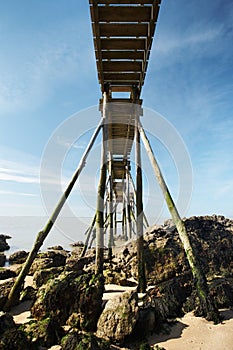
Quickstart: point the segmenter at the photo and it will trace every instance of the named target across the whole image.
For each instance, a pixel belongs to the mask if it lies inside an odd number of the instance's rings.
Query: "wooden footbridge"
[[[97,272],[102,272],[103,256],[105,222],[104,217],[108,218],[107,222],[109,229],[109,238],[108,242],[109,258],[111,258],[117,227],[117,223],[121,222],[122,235],[126,240],[132,238],[132,233],[137,235],[139,247],[139,260],[142,260],[143,232],[143,206],[140,140],[138,125],[142,112],[140,94],[145,79],[149,58],[160,6],[160,0],[128,1],[104,0],[100,1],[90,0],[90,6],[96,61],[99,81],[103,97],[100,101],[100,107],[103,123],[103,143],[101,173],[98,194],[98,200],[96,218],[96,226]],[[132,146],[135,140],[136,184],[131,183],[132,179],[130,172],[131,168],[130,162]],[[121,219],[117,221],[117,208],[121,204],[122,212]],[[146,274],[142,265],[140,269],[143,275]],[[132,218],[136,223],[135,230],[132,222]],[[104,198],[108,199],[105,206]],[[122,93],[127,97],[121,98]],[[108,192],[105,197],[105,188]],[[142,280],[146,279],[142,276]]]
[[[43,230],[39,232],[34,245],[9,295],[6,305],[6,310],[18,296],[21,286],[30,267],[45,239],[49,233],[81,172],[98,134],[102,130],[102,152],[96,214],[87,233],[87,239],[82,255],[84,256],[95,228],[96,234],[96,273],[103,273],[104,257],[104,250],[107,245],[110,260],[117,229],[117,222],[121,221],[122,233],[123,237],[126,241],[134,235],[137,243],[138,272],[138,290],[142,292],[146,291],[146,281],[145,266],[143,254],[143,230],[147,223],[143,210],[143,201],[141,161],[141,139],[146,149],[152,166],[170,212],[178,231],[200,292],[200,298],[208,310],[209,306],[206,302],[208,294],[208,289],[205,278],[200,268],[192,248],[183,222],[180,217],[161,172],[148,139],[142,126],[140,119],[143,113],[142,104],[140,97],[147,71],[149,59],[159,13],[161,0],[89,0],[92,24],[95,53],[99,82],[101,87],[102,96],[100,103],[101,120],[92,137],[87,147],[72,179]],[[131,174],[131,157],[133,142],[135,146],[136,180],[134,185]],[[121,206],[122,214],[119,221],[116,214],[118,206]]]

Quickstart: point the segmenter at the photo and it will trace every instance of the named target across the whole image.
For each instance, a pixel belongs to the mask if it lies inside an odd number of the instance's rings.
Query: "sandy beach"
[[[233,310],[228,309],[224,310],[221,310],[221,315],[223,319],[222,324],[215,325],[211,322],[206,321],[204,318],[194,316],[192,312],[185,315],[181,318],[177,318],[176,322],[170,327],[170,332],[155,333],[148,338],[148,342],[153,348],[153,345],[158,345],[168,350],[233,350]],[[15,307],[11,311],[12,314],[16,323],[24,323],[30,320],[30,311],[31,301],[27,301]],[[127,290],[132,290],[135,288],[129,287],[121,287],[113,284],[105,286],[104,300],[110,299],[122,293]],[[32,285],[32,278],[28,276],[25,282],[26,285]]]
[[[190,349],[195,350],[233,350],[233,310],[222,310],[221,313],[223,320],[221,324],[215,325],[211,322],[206,321],[204,318],[196,317],[191,313],[186,314],[183,318],[178,318],[176,323],[172,326],[170,334],[165,334],[161,333],[152,335],[149,339],[149,344],[154,345],[156,344],[168,350],[186,350]]]

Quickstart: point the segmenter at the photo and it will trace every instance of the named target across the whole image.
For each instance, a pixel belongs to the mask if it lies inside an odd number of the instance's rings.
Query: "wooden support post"
[[[148,228],[149,227],[149,223],[146,216],[144,210],[143,212],[143,222],[144,228]],[[136,196],[136,190],[135,185],[133,181],[133,179],[130,172],[129,171],[128,169],[127,172],[127,173],[131,181],[131,182],[135,196]]]
[[[204,273],[199,263],[189,239],[184,223],[181,218],[176,207],[162,174],[159,166],[156,159],[149,141],[141,124],[140,123],[139,129],[143,143],[148,154],[152,167],[165,199],[168,208],[172,217],[173,222],[176,226],[179,236],[184,248],[196,285],[203,314],[208,320],[212,320],[217,323],[220,319],[218,311],[210,297],[206,278]]]
[[[33,247],[24,264],[22,269],[15,282],[9,294],[8,298],[4,307],[5,310],[9,310],[11,306],[15,301],[19,299],[20,292],[26,276],[27,275],[34,260],[38,252],[52,228],[67,199],[71,192],[81,172],[85,165],[88,155],[92,148],[102,126],[102,120],[97,127],[85,151],[73,176],[73,177],[59,201],[43,230],[38,233],[36,240]]]
[[[127,234],[126,217],[126,210],[125,203],[122,205],[124,205],[122,211],[122,235],[125,241],[129,240],[128,239]]]
[[[123,183],[122,190],[122,196],[123,194],[122,203],[122,236],[125,241],[129,240],[128,239],[127,234],[126,217],[126,206],[125,189],[125,182],[123,178],[122,181],[122,185]]]
[[[117,235],[117,203],[115,208],[114,215],[114,237],[118,236]]]
[[[104,252],[104,200],[106,183],[107,167],[106,161],[107,161],[106,157],[107,129],[106,121],[107,113],[106,109],[107,107],[107,93],[106,90],[103,94],[103,113],[102,117],[103,121],[102,149],[101,162],[100,176],[98,190],[97,206],[96,217],[96,255],[95,274],[103,274]]]
[[[112,170],[112,157],[110,153],[109,166],[109,233],[108,252],[108,257],[111,261],[112,257],[112,251],[114,238],[113,237],[113,226],[114,222],[113,217],[114,217],[113,208],[113,189]]]
[[[131,213],[130,196],[130,184],[128,172],[126,172],[127,189],[126,192],[127,190],[127,213],[128,225],[129,231],[128,229],[129,235],[129,239],[133,238],[132,237],[132,226]]]
[[[145,266],[144,253],[143,227],[143,197],[142,186],[143,186],[142,182],[141,159],[141,155],[140,134],[138,128],[138,116],[136,116],[135,129],[135,149],[136,155],[135,153],[136,162],[135,160],[136,166],[136,199],[137,221],[137,250],[138,272],[138,292],[145,293],[147,285],[146,280]]]
[[[95,227],[96,217],[96,213],[95,215],[92,222],[90,227],[88,228],[86,240],[81,254],[81,257],[84,257],[86,252],[87,251],[90,238],[93,231],[94,225]]]

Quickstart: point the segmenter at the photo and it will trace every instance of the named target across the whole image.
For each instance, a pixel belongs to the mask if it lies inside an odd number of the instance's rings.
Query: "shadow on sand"
[[[222,322],[232,319],[233,319],[233,309],[224,309],[226,310],[222,310],[221,309],[220,314],[222,318]]]
[[[179,321],[177,321],[171,324],[165,324],[162,332],[153,334],[148,340],[149,344],[154,344],[154,341],[156,337],[156,343],[163,342],[172,339],[180,338],[184,329],[188,327],[188,325]]]

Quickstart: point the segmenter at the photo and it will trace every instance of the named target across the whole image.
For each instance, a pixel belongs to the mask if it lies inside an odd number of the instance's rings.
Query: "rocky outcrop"
[[[41,347],[45,347],[47,348],[60,343],[60,342],[63,336],[64,338],[65,333],[62,327],[56,322],[53,319],[47,318],[40,321],[35,321],[33,320],[28,323],[26,323],[19,328],[27,335],[27,339],[32,343],[35,348]]]
[[[110,350],[110,344],[106,341],[97,337],[93,334],[92,333],[88,334],[84,334],[76,332],[72,332],[66,336],[62,339],[62,350],[78,350],[76,349],[85,350]]]
[[[0,314],[0,336],[6,331],[8,330],[16,327],[15,323],[12,316],[9,314],[1,311]]]
[[[219,309],[233,307],[233,282],[231,279],[229,280],[226,278],[214,278],[211,282],[209,287],[210,291],[210,293],[214,299]]]
[[[138,304],[138,300],[137,293],[133,292],[126,292],[121,295],[109,300],[106,305],[99,319],[97,327],[97,336],[112,341],[122,342],[127,336],[131,334],[137,321],[139,312]]]
[[[4,269],[0,269],[0,280],[4,280],[9,278],[16,277],[16,272],[12,270],[3,268]]]
[[[57,250],[64,251],[64,248],[62,246],[58,245],[50,247],[49,247],[46,249],[51,250],[55,250],[56,251]]]
[[[25,251],[18,251],[14,253],[9,256],[9,263],[12,264],[21,264],[25,262],[29,253]]]
[[[69,273],[63,273],[58,277],[50,281],[45,285],[40,288],[37,294],[37,299],[33,306],[31,311],[33,316],[34,317],[39,320],[49,317],[51,317],[61,325],[65,325],[68,319],[74,314],[73,321],[74,322],[73,327],[83,330],[90,331],[95,331],[98,319],[102,309],[102,297],[104,289],[104,282],[101,276],[86,273],[81,275],[76,272]]]
[[[71,256],[67,258],[66,263],[65,270],[70,271],[81,271],[83,270],[85,266],[89,265],[90,263],[94,261],[95,260],[91,257],[81,257],[81,258],[75,254],[72,254]]]
[[[33,278],[33,280],[37,288],[41,287],[42,285],[47,283],[48,281],[57,277],[64,271],[64,267],[50,267],[52,268],[44,269],[40,269],[34,273]]]
[[[26,286],[28,287],[24,288],[20,294],[20,300],[21,302],[30,300],[35,301],[36,297],[36,289],[35,289],[31,286]]]
[[[0,252],[3,252],[10,249],[10,247],[7,242],[8,239],[11,239],[11,237],[7,235],[1,234],[0,235]]]
[[[4,267],[5,265],[6,260],[6,256],[2,253],[0,253],[0,267]]]
[[[30,343],[26,335],[23,331],[17,329],[17,328],[7,330],[1,337],[0,340],[0,349],[3,350],[36,350],[32,343]]]
[[[68,253],[65,251],[60,250],[54,251],[56,250],[53,250],[42,253],[40,253],[36,259],[34,261],[32,265],[29,273],[32,275],[37,271],[42,269],[46,269],[54,267],[58,267],[65,266],[67,257],[68,257]]]
[[[3,306],[5,305],[7,298],[14,283],[14,279],[13,279],[9,281],[5,281],[4,283],[1,283],[0,294],[0,310],[3,310]]]
[[[227,277],[233,277],[233,221],[222,216],[208,216],[192,217],[184,220],[186,228],[201,265],[208,277],[212,278],[215,274]],[[144,245],[147,277],[149,285],[157,285],[164,282],[185,274],[190,272],[190,268],[184,250],[180,241],[178,233],[175,226],[171,220],[167,220],[163,225],[157,225],[144,234]],[[118,280],[125,276],[128,278],[137,276],[136,243],[132,241],[125,249],[116,251],[111,267],[106,264],[106,277],[110,280],[117,280],[116,274],[118,274]]]
[[[33,350],[34,348],[23,331],[19,330],[13,319],[13,315],[12,317],[9,313],[0,312],[0,349],[3,350]]]

